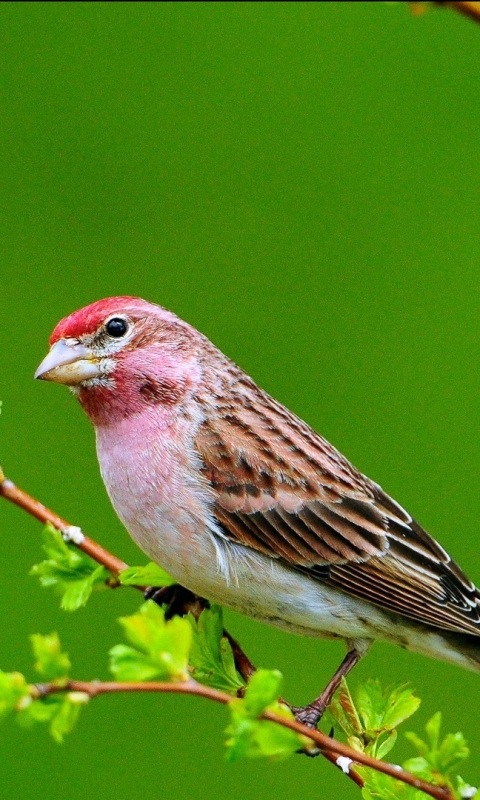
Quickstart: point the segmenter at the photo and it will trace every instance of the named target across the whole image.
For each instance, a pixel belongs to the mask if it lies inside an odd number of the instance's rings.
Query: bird
[[[378,485],[355,468],[336,448],[269,394],[194,327],[163,307],[129,295],[103,299],[71,313],[57,324],[50,338],[50,350],[34,374],[36,378],[69,386],[93,424],[101,474],[114,509],[127,531],[148,557],[168,571],[178,583],[197,596],[298,634],[344,640],[348,653],[322,693],[300,715],[301,720],[315,726],[341,680],[378,639],[473,671],[480,672],[480,592],[442,546]]]

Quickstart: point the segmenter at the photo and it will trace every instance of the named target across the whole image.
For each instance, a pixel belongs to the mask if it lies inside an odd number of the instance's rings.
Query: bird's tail
[[[408,649],[456,665],[474,672],[480,672],[480,637],[473,634],[447,631],[425,626],[412,626],[406,635],[405,627],[403,631],[402,644]]]

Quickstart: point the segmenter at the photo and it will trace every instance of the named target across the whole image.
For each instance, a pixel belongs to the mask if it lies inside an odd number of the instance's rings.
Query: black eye
[[[105,328],[110,337],[117,338],[123,337],[126,333],[128,329],[127,324],[124,319],[120,318],[111,318],[106,324]]]

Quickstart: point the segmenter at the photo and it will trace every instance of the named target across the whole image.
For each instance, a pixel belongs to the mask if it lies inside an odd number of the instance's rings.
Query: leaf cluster
[[[89,701],[89,696],[81,692],[60,691],[67,683],[71,665],[68,655],[63,653],[58,634],[54,632],[45,636],[36,633],[30,637],[35,660],[34,669],[42,681],[58,687],[59,692],[43,696],[40,689],[36,685],[28,684],[24,676],[17,672],[11,673],[0,672],[0,718],[15,710],[18,723],[24,727],[31,727],[37,723],[46,723],[53,738],[59,743],[63,742],[64,736],[72,730],[78,718],[81,707]]]
[[[59,531],[54,528],[51,524],[47,524],[42,534],[42,549],[48,558],[32,567],[31,574],[38,577],[43,587],[53,588],[61,598],[60,604],[62,609],[69,611],[74,611],[86,604],[94,588],[101,588],[111,576],[110,572],[104,567],[79,550],[73,547],[66,542]]]
[[[292,719],[290,708],[280,699],[283,676],[276,670],[259,669],[246,685],[237,671],[231,645],[224,634],[222,609],[215,605],[195,617],[165,619],[164,610],[149,599],[133,615],[119,618],[127,641],[111,647],[109,667],[118,682],[169,681],[195,681],[231,695],[229,724],[227,730],[227,759],[234,761],[244,757],[282,759],[300,750],[311,751],[312,741],[261,716],[266,711]],[[46,722],[54,739],[60,743],[76,724],[81,707],[90,700],[88,693],[69,691],[70,659],[62,650],[57,633],[31,636],[35,670],[41,682],[31,684],[18,672],[0,673],[0,718],[15,711],[19,723],[26,727]],[[383,688],[377,680],[367,680],[351,694],[344,680],[326,715],[353,749],[382,760],[396,744],[398,727],[417,711],[420,701],[406,683]],[[48,524],[43,533],[43,549],[47,558],[31,570],[43,586],[53,588],[60,595],[62,608],[71,612],[85,605],[93,590],[111,582],[112,576],[106,569],[64,540],[58,531]],[[423,779],[447,788],[459,799],[475,797],[476,789],[465,783],[455,770],[469,754],[463,735],[459,733],[440,736],[441,716],[438,712],[425,726],[425,739],[410,731],[406,736],[416,753],[404,763],[404,768]],[[369,768],[357,767],[366,782],[362,792],[365,800],[421,800],[424,794],[403,783]],[[164,587],[174,584],[173,578],[151,562],[145,566],[127,568],[117,579],[123,585]]]
[[[397,740],[397,728],[417,711],[420,701],[407,684],[397,684],[383,689],[378,680],[370,679],[357,687],[353,698],[344,680],[329,709],[329,714],[335,726],[343,732],[352,748],[383,760],[391,750]],[[426,723],[425,730],[427,735],[425,740],[412,732],[406,732],[405,736],[418,753],[403,763],[403,768],[416,776],[436,785],[447,788],[456,798],[474,798],[477,790],[469,785],[456,772],[456,768],[470,754],[462,733],[449,734],[440,739],[441,715],[439,711]],[[362,791],[364,800],[421,800],[425,797],[424,793],[391,777],[366,767],[357,767],[366,781]]]

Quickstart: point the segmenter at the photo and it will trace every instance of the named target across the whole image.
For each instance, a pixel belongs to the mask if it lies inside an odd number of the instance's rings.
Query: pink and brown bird
[[[293,413],[271,397],[202,334],[168,310],[138,298],[124,296],[101,300],[60,320],[50,339],[51,349],[37,371],[35,377],[69,385],[94,425],[101,473],[114,508],[133,539],[145,553],[192,593],[260,620],[300,634],[344,639],[349,653],[320,699],[311,705],[303,718],[315,723],[338,682],[377,639],[480,672],[480,592],[444,549],[413,520],[409,513]]]

